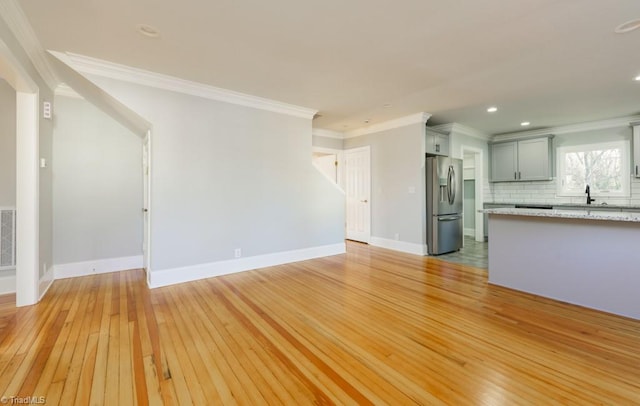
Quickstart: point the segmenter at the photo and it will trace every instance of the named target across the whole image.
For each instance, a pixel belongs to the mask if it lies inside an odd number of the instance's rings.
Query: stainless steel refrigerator
[[[435,156],[426,158],[427,235],[428,255],[437,255],[458,250],[462,247],[463,241],[463,171],[462,160],[441,156]]]

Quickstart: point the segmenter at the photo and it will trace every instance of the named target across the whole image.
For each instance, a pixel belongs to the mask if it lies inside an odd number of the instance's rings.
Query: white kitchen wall
[[[16,201],[16,94],[14,89],[4,80],[0,78],[0,207],[15,207]]]
[[[142,255],[142,192],[142,139],[83,99],[57,96],[56,101],[53,153],[56,158],[52,166],[55,177],[53,185],[54,203],[54,262],[57,270],[67,268],[73,264],[90,261],[111,260],[118,258]]]
[[[110,79],[92,77],[98,85],[152,123],[151,220],[151,254],[152,274],[166,276],[162,283],[178,279],[186,272],[198,277],[210,276],[214,268],[223,272],[236,268],[235,253],[249,258],[331,245],[344,247],[344,194],[312,166],[312,126],[310,120]]]

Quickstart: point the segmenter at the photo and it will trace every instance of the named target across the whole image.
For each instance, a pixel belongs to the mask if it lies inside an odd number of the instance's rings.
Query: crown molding
[[[315,136],[327,138],[340,139],[344,139],[345,137],[344,133],[318,128],[312,130],[312,135]]]
[[[352,138],[364,135],[370,134],[414,124],[425,124],[431,116],[431,114],[422,112],[420,113],[414,114],[399,118],[379,123],[366,127],[350,131],[345,134],[345,138]]]
[[[55,96],[61,96],[80,99],[84,99],[81,95],[76,92],[69,86],[64,83],[59,84],[55,89]]]
[[[569,125],[545,128],[511,133],[499,134],[495,135],[490,139],[493,141],[516,139],[524,137],[541,136],[552,134],[556,135],[607,129],[630,126],[634,122],[640,120],[640,115],[631,116],[595,121],[573,124]]]
[[[0,3],[0,15],[5,21],[8,27],[28,56],[36,70],[42,78],[47,86],[52,90],[56,88],[60,82],[46,57],[46,52],[42,46],[25,14],[18,4],[16,0],[2,0]]]
[[[80,73],[108,78],[151,87],[229,103],[308,119],[312,119],[317,110],[259,97],[216,87],[144,70],[72,53],[65,53],[54,51],[48,51]]]
[[[450,124],[445,124],[429,127],[436,130],[447,132],[449,134],[459,134],[479,139],[484,141],[488,141],[491,137],[487,134],[473,128],[457,123],[448,123]]]

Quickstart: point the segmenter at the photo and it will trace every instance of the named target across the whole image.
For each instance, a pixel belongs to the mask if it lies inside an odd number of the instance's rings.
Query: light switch
[[[43,103],[43,117],[46,119],[51,119],[52,117],[52,113],[51,102],[46,101],[44,102]]]
[[[40,168],[46,168],[47,166],[47,162],[45,158],[40,158]]]

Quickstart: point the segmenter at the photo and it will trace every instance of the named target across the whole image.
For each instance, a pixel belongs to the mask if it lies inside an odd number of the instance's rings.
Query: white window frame
[[[627,140],[620,140],[589,144],[584,144],[569,146],[561,146],[556,149],[557,187],[557,196],[568,197],[583,196],[586,192],[572,192],[564,189],[565,161],[564,156],[568,153],[617,148],[621,149],[622,186],[622,190],[617,192],[606,192],[591,190],[595,195],[603,197],[630,197],[630,186],[631,182],[630,165],[630,142]]]

